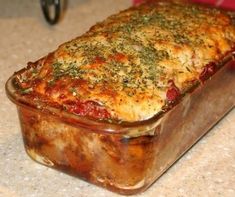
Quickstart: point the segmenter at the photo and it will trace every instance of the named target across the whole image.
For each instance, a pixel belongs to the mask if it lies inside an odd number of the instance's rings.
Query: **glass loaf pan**
[[[16,94],[16,87],[14,87],[14,79],[18,73],[24,72],[24,70],[17,73],[10,78],[6,85],[6,90],[9,97],[17,106],[20,120],[23,138],[26,151],[32,159],[47,166],[54,168],[115,192],[123,194],[135,194],[145,190],[201,137],[235,105],[235,72],[234,68],[235,62],[231,54],[223,62],[219,70],[211,77],[202,83],[198,84],[185,95],[171,109],[148,120],[132,123],[127,123],[113,124],[92,120],[67,113],[48,106],[35,107],[33,101],[28,101]]]

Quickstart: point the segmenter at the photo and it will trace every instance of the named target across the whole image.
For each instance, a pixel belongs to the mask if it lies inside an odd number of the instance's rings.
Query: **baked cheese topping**
[[[212,62],[217,62],[233,49],[235,38],[235,29],[229,16],[218,10],[191,4],[175,3],[161,1],[153,3],[147,3],[138,7],[134,7],[112,16],[94,26],[85,34],[62,45],[55,51],[39,61],[31,65],[28,71],[18,77],[22,95],[34,95],[46,102],[55,104],[75,114],[101,119],[119,120],[132,122],[148,119],[160,112],[165,106],[174,101],[197,82],[203,79],[202,73],[212,74],[217,67]]]

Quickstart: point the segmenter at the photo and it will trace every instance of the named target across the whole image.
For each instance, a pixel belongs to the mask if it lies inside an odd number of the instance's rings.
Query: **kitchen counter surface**
[[[14,72],[25,66],[27,62],[36,60],[53,50],[60,44],[81,34],[96,22],[105,18],[111,14],[127,7],[131,4],[129,0],[69,0],[66,12],[62,21],[57,25],[52,27],[47,24],[44,19],[40,7],[39,0],[23,0],[25,1],[14,0],[8,1],[0,0],[0,112],[0,197],[45,197],[49,196],[64,197],[113,197],[118,195],[78,179],[38,164],[30,159],[25,153],[22,140],[19,123],[15,106],[8,100],[5,94],[4,85],[8,77]],[[145,192],[136,196],[143,197],[187,197],[192,196],[235,197],[235,109],[229,113],[202,139]]]

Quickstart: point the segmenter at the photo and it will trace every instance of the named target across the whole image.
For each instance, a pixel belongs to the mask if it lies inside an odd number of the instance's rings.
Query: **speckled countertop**
[[[103,19],[109,15],[127,7],[131,4],[129,0],[69,0],[68,8],[62,21],[57,25],[53,27],[49,26],[44,20],[40,9],[39,0],[12,0],[10,1],[0,0],[0,108],[0,197],[45,197],[49,196],[66,197],[105,197],[120,196],[78,179],[40,165],[32,161],[25,153],[21,136],[20,127],[15,106],[6,98],[4,87],[5,82],[10,75],[15,71],[25,66],[26,62],[36,60],[56,48],[59,44],[77,36],[86,31],[92,24]],[[196,196],[212,196],[235,197],[235,109],[228,114],[201,140],[189,151],[154,184],[145,192],[136,196],[145,197],[166,197],[177,196],[181,197]]]

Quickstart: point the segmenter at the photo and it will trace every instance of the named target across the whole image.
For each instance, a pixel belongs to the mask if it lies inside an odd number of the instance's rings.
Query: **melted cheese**
[[[44,96],[50,101],[63,105],[65,101],[73,101],[78,99],[82,101],[95,101],[105,108],[111,115],[113,119],[128,121],[138,121],[150,118],[162,110],[162,109],[168,102],[166,95],[170,85],[169,81],[173,81],[178,90],[183,93],[192,86],[192,81],[199,80],[199,77],[205,66],[210,63],[219,61],[227,52],[231,51],[234,45],[235,37],[235,29],[229,17],[221,11],[190,4],[172,3],[162,1],[150,4],[144,4],[138,7],[129,9],[110,17],[103,22],[99,23],[94,26],[86,33],[80,37],[61,45],[55,52],[44,58],[40,66],[34,75],[26,80],[33,92]]]

